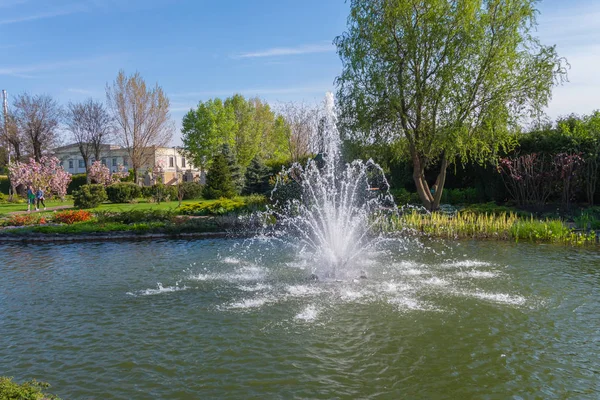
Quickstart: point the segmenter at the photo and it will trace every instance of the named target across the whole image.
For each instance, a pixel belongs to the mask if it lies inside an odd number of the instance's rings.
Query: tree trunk
[[[89,171],[89,162],[87,158],[87,157],[84,156],[84,165],[86,173],[86,184],[88,184],[88,186],[91,182]]]
[[[419,155],[411,151],[413,163],[413,179],[415,183],[418,194],[425,208],[430,211],[438,210],[445,183],[446,174],[448,163],[446,158],[443,154],[439,172],[434,185],[435,190],[433,194],[432,194],[425,178],[425,169]]]
[[[423,164],[418,154],[412,149],[411,149],[413,165],[413,179],[415,183],[418,194],[423,204],[426,209],[431,210],[433,203],[433,196],[432,196],[424,176],[424,172],[425,172]]]

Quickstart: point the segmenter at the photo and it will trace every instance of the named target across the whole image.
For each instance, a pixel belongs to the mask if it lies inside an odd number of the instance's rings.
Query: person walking
[[[31,186],[32,185],[28,185],[27,192],[27,201],[28,207],[27,211],[30,212],[31,210],[31,206],[36,207],[35,202],[36,196]]]
[[[37,211],[40,207],[40,202],[43,206],[45,211],[46,209],[44,193],[44,192],[42,188],[38,188],[36,195],[37,201],[36,209]]]

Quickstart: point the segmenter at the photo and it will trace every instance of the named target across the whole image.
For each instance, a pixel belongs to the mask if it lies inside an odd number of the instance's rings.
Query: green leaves
[[[288,146],[285,122],[282,118],[275,115],[268,105],[257,98],[246,99],[241,95],[237,94],[223,101],[218,98],[199,103],[197,109],[189,111],[184,117],[182,123],[182,131],[184,148],[194,164],[206,168],[215,154],[220,151],[223,145],[227,145],[232,148],[239,163],[245,169],[254,157],[259,155],[266,159],[277,158],[288,154]]]

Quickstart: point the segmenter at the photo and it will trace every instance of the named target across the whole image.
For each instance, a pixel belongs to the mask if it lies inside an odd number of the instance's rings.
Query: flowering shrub
[[[39,162],[32,159],[27,163],[16,162],[9,165],[9,175],[12,183],[15,187],[21,185],[27,186],[30,185],[36,190],[40,188],[47,192],[53,193],[63,200],[67,192],[67,187],[71,179],[71,174],[65,171],[58,158],[43,156]]]
[[[39,214],[18,214],[10,217],[4,225],[11,226],[25,226],[30,225],[37,224],[40,219]]]
[[[564,205],[568,205],[573,193],[573,189],[577,184],[579,173],[584,162],[579,154],[572,154],[560,153],[551,158],[542,154],[532,153],[513,158],[501,158],[498,168],[507,189],[513,199],[520,205],[532,205],[543,206],[551,196],[562,192],[562,200]]]
[[[84,222],[88,221],[92,218],[92,214],[88,211],[84,210],[67,210],[69,211],[64,211],[56,213],[54,217],[54,221],[59,223],[72,224],[78,222]]]
[[[122,179],[126,179],[129,175],[129,171],[125,171],[124,166],[121,165],[117,166],[118,170],[111,174],[109,168],[100,161],[95,161],[89,168],[89,176],[92,183],[101,184],[105,186],[120,182]]]

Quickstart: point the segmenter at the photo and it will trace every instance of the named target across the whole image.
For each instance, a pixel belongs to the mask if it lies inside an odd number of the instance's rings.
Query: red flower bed
[[[84,210],[79,210],[75,211],[67,211],[57,212],[54,216],[54,221],[67,224],[72,224],[78,222],[84,222],[89,220],[92,218],[92,214],[88,211]]]
[[[18,214],[10,217],[10,218],[6,224],[6,225],[11,226],[23,226],[30,225],[38,223],[39,217],[39,215],[33,214]]]

